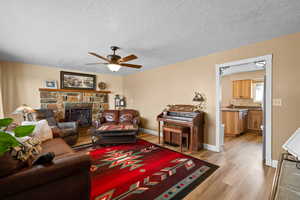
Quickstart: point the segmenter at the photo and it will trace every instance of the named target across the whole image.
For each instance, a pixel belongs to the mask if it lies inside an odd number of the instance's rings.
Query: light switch
[[[277,99],[273,99],[273,106],[282,106],[282,99],[276,98]]]

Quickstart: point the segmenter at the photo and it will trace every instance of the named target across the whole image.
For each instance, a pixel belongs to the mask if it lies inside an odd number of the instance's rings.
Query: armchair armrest
[[[28,169],[21,171],[10,176],[4,178],[0,180],[1,193],[0,194],[0,199],[4,198],[8,196],[13,195],[24,192],[25,193],[33,188],[40,187],[48,184],[53,186],[53,182],[58,181],[71,176],[75,176],[81,173],[85,183],[81,185],[87,185],[89,188],[90,179],[89,170],[91,163],[89,154],[84,153],[75,153],[70,155],[70,154],[60,158],[54,159],[52,164],[46,165],[38,165]]]
[[[139,116],[137,118],[136,116],[133,120],[133,124],[139,126],[141,122],[141,120]]]

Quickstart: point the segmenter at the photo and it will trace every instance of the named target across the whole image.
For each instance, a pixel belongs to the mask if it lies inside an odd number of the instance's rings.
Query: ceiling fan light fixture
[[[120,65],[116,64],[108,64],[107,67],[108,67],[110,71],[115,72],[120,71],[118,70],[122,67]]]

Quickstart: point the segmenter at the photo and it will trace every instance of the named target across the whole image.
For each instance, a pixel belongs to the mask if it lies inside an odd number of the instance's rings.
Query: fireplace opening
[[[65,121],[70,121],[68,122],[75,121],[77,122],[79,127],[87,127],[92,125],[92,109],[90,108],[70,108],[65,110]]]

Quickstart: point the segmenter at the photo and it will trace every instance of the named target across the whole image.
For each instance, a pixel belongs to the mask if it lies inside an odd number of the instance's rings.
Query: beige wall
[[[300,100],[300,88],[298,85],[300,74],[300,69],[299,65],[300,61],[299,53],[300,47],[300,33],[298,33],[250,45],[193,59],[178,63],[134,74],[123,77],[111,75],[104,75],[97,74],[98,81],[103,80],[109,84],[109,89],[113,92],[110,96],[110,104],[113,105],[113,95],[117,93],[124,93],[127,98],[129,107],[139,110],[143,118],[143,126],[146,128],[156,130],[157,126],[156,117],[167,104],[192,104],[193,92],[198,91],[204,93],[208,99],[206,121],[205,142],[209,144],[215,145],[215,65],[227,62],[269,54],[273,54],[273,98],[282,98],[282,107],[273,107],[273,131],[272,135],[273,149],[273,159],[278,159],[282,144],[300,125],[298,114],[300,110],[299,104]],[[2,95],[5,113],[9,114],[19,105],[25,103],[33,107],[39,107],[39,94],[38,90],[42,85],[44,80],[59,80],[59,73],[60,69],[18,63],[0,62],[2,69]]]
[[[13,112],[16,107],[22,104],[26,104],[34,108],[39,108],[40,106],[39,88],[43,88],[43,80],[57,80],[59,85],[60,75],[60,71],[64,69],[59,68],[39,66],[35,65],[18,63],[8,62],[0,62],[2,69],[3,76],[2,77],[2,93],[3,97],[4,113],[8,115]],[[115,94],[123,94],[123,80],[122,76],[109,75],[105,74],[97,74],[97,82],[103,81],[108,84],[108,90],[112,91],[112,94],[109,95],[109,99],[110,107],[113,108],[113,98]]]
[[[2,67],[0,64],[0,118],[3,118],[4,116],[3,106],[2,93],[2,80],[1,82],[2,78]]]
[[[232,102],[232,92],[233,94],[232,85],[232,81],[237,80],[243,80],[248,79],[260,81],[263,81],[265,73],[265,70],[258,70],[260,71],[245,72],[228,75],[224,76],[221,78],[222,96],[222,104],[221,102],[222,107],[224,107],[229,106]],[[248,103],[249,106],[258,105],[259,107],[259,104],[257,104],[253,103],[253,100],[236,100],[239,101],[245,101],[243,102]]]
[[[299,115],[300,111],[299,103],[300,101],[300,89],[299,85],[300,69],[299,65],[300,61],[299,53],[300,49],[300,33],[298,33],[278,38],[210,55],[142,72],[126,76],[124,80],[124,90],[125,94],[128,98],[129,106],[139,110],[144,119],[143,121],[146,128],[155,130],[157,126],[156,117],[167,104],[191,104],[194,91],[202,92],[206,94],[208,100],[205,139],[205,142],[209,144],[215,144],[215,78],[215,64],[219,64],[227,62],[269,54],[273,54],[273,98],[282,98],[282,107],[273,107],[272,145],[273,149],[273,159],[277,159],[283,143],[300,125]]]

